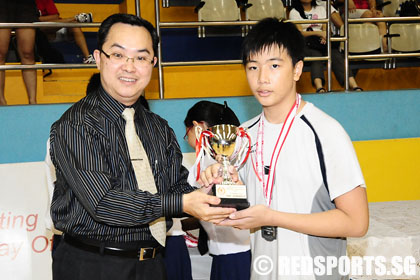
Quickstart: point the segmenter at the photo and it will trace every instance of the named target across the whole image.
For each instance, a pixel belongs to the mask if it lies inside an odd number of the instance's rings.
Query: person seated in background
[[[332,28],[332,33],[338,35],[340,34],[340,29],[344,24],[343,20],[339,12],[333,5],[333,1],[331,1],[331,19],[333,23]],[[327,10],[326,4],[327,6],[327,1],[323,0],[317,0],[316,3],[317,5],[322,6]]]
[[[207,239],[208,251],[212,258],[212,263],[210,280],[243,280],[250,279],[251,256],[250,245],[250,235],[249,230],[240,230],[232,227],[220,226],[200,220],[201,224],[207,234]],[[234,112],[226,104],[224,105],[208,101],[200,101],[190,108],[184,121],[186,132],[184,138],[192,148],[195,148],[197,140],[196,128],[200,126],[203,131],[214,125],[223,124],[229,124],[239,126],[240,122]],[[188,181],[191,185],[200,187],[196,180],[197,172],[197,165],[194,165],[189,171]],[[202,170],[212,164],[217,163],[211,158],[203,157],[200,163]],[[200,228],[199,246],[202,241],[201,237],[203,233]],[[205,253],[199,248],[201,254]]]
[[[81,29],[82,28],[75,27],[71,28],[43,28],[42,31],[48,35],[49,40],[53,42],[66,41],[71,41],[73,38],[77,45],[80,49],[83,55],[83,63],[90,64],[94,64],[95,62],[93,55],[89,51],[86,41],[85,37]],[[39,21],[44,22],[61,22],[65,23],[86,22],[92,22],[92,15],[84,13],[79,14],[74,17],[65,18],[61,18],[57,8],[55,5],[53,0],[35,0],[37,7],[39,11]]]
[[[31,23],[37,21],[36,8],[34,1],[24,1],[0,0],[0,23]],[[16,28],[17,49],[20,60],[23,65],[30,65],[35,64],[34,46],[35,40],[35,28]],[[37,87],[36,70],[30,69],[22,70],[22,74],[29,101],[29,104],[36,104],[36,91]],[[11,37],[12,28],[0,28],[0,65],[5,65]],[[0,71],[0,105],[7,105],[5,97],[5,70]]]
[[[312,24],[298,24],[296,25],[305,38],[306,42],[305,49],[305,55],[311,57],[325,56],[327,51],[326,38],[326,24],[310,23]],[[326,18],[326,12],[325,7],[317,4],[316,0],[293,0],[292,5],[293,9],[290,11],[289,18],[292,20],[315,19],[322,19]],[[325,82],[324,76],[323,65],[323,61],[311,61],[311,79],[313,84],[316,88],[316,93],[324,93],[327,91],[323,86]],[[344,57],[339,51],[337,47],[332,46],[331,50],[332,68],[338,82],[342,85],[344,84]],[[352,90],[357,91],[363,91],[358,85],[353,75],[352,71],[349,72],[349,85]]]
[[[384,17],[381,11],[377,10],[377,4],[376,0],[348,0],[349,17],[350,19],[361,18],[375,18]],[[378,27],[380,35],[382,39],[382,51],[386,53],[388,49],[387,42],[387,38],[383,36],[386,35],[387,31],[386,22],[374,22]],[[344,2],[344,0],[339,0],[339,2]]]

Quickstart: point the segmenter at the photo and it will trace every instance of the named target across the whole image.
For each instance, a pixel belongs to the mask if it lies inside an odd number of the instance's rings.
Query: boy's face
[[[263,107],[264,109],[275,108],[280,110],[285,109],[289,110],[291,105],[295,101],[296,91],[296,83],[299,79],[302,72],[303,62],[299,61],[294,67],[291,58],[285,49],[281,49],[276,45],[274,45],[269,48],[263,49],[263,51],[250,56],[250,60],[246,65],[246,73],[248,82],[251,90],[256,98]]]

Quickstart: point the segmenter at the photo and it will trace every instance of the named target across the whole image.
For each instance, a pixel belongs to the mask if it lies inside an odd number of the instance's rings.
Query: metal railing
[[[420,57],[420,53],[387,53],[377,54],[355,55],[350,55],[348,51],[348,27],[349,23],[354,23],[377,22],[397,22],[420,21],[420,17],[390,17],[372,18],[368,18],[348,19],[348,12],[347,5],[348,1],[345,1],[345,13],[344,28],[345,32],[344,36],[346,39],[345,43],[347,47],[344,52],[345,58],[345,90],[348,91],[349,87],[348,83],[349,79],[349,60],[377,59],[380,58],[397,58],[416,57]],[[387,48],[391,49],[390,44]]]
[[[395,53],[377,54],[355,55],[350,55],[348,50],[349,48],[348,23],[378,22],[389,22],[420,21],[420,17],[393,17],[371,18],[348,19],[348,0],[344,1],[344,31],[344,35],[339,37],[331,37],[331,1],[327,0],[326,10],[327,18],[320,20],[284,20],[287,22],[292,22],[296,24],[307,23],[327,23],[327,56],[315,57],[305,57],[304,61],[327,61],[327,90],[331,92],[331,82],[332,78],[331,69],[331,42],[344,42],[345,91],[349,91],[349,60],[355,60],[375,58],[394,58],[419,57],[420,53]],[[159,0],[155,0],[156,27],[159,35],[162,27],[168,28],[181,27],[217,26],[239,26],[254,25],[259,21],[228,21],[206,22],[160,22],[160,15]],[[160,59],[158,63],[159,83],[159,96],[162,100],[164,97],[163,67],[174,66],[186,66],[209,65],[242,64],[242,60],[222,60],[200,61],[188,61],[162,62]],[[161,58],[161,44],[160,41],[158,46],[159,58]]]
[[[331,42],[344,42],[345,78],[345,91],[349,90],[349,60],[356,60],[376,58],[396,58],[419,57],[420,53],[390,53],[357,55],[350,55],[348,51],[348,25],[352,23],[375,22],[397,22],[420,21],[420,17],[391,17],[348,19],[348,1],[346,0],[344,6],[345,11],[344,16],[344,36],[338,37],[331,37],[331,0],[327,0],[327,18],[316,20],[284,20],[287,22],[292,22],[296,24],[305,23],[326,23],[327,27],[327,55],[318,57],[306,57],[304,61],[327,61],[327,89],[331,92]],[[192,22],[160,22],[160,15],[159,0],[155,0],[155,13],[157,34],[161,39],[161,28],[212,26],[241,26],[254,25],[259,21],[233,21],[201,22],[196,21]],[[162,62],[162,49],[161,42],[158,43],[158,70],[159,98],[164,100],[164,88],[163,67],[180,66],[212,65],[241,64],[242,60],[222,60],[200,61],[188,61]],[[67,23],[45,22],[38,22],[34,23],[0,23],[0,28],[41,28],[74,27],[83,27],[98,28],[101,23]],[[0,65],[0,70],[52,69],[73,69],[96,68],[96,64],[35,64],[33,65]],[[140,4],[139,0],[135,0],[136,7],[136,14],[140,16]]]
[[[69,28],[76,27],[83,28],[81,27],[99,28],[101,23],[70,23],[48,22],[36,22],[32,23],[0,23],[0,29],[28,28],[55,28],[67,27]],[[85,64],[81,63],[79,64],[45,64],[23,65],[0,65],[0,70],[11,70],[44,69],[81,69],[96,68],[96,64]],[[135,7],[136,15],[140,16],[140,0],[135,0]]]
[[[4,29],[9,28],[9,29],[16,28],[54,28],[69,27],[67,28],[76,27],[89,27],[98,28],[100,25],[100,23],[67,23],[45,22],[37,22],[35,23],[0,23],[0,29]],[[92,68],[96,68],[96,64],[35,64],[33,65],[0,65],[0,70],[16,70],[39,69],[71,69]]]
[[[212,60],[210,61],[189,61],[169,62],[161,62],[162,66],[189,66],[208,65],[215,65],[236,64],[242,64],[242,60]],[[323,61],[328,60],[328,56],[323,56],[319,57],[305,57],[304,61]]]
[[[159,0],[155,0],[155,8],[156,28],[160,37],[160,30],[163,26],[167,28],[182,27],[216,26],[241,26],[254,25],[259,21],[224,21],[204,22],[200,21],[188,22],[160,22],[160,15]],[[164,100],[164,90],[163,67],[172,66],[186,66],[209,65],[241,64],[242,60],[222,60],[200,61],[186,61],[166,62],[162,62],[161,55],[162,49],[161,42],[159,42],[158,47],[159,59],[158,63],[159,89],[159,98]],[[315,57],[309,57],[305,58],[305,61],[327,61],[327,66],[328,82],[327,86],[329,91],[331,90],[331,40],[330,36],[331,32],[330,9],[331,0],[327,0],[327,19],[311,20],[293,20],[295,21],[285,20],[296,24],[303,23],[327,23],[327,56]]]
[[[40,28],[45,27],[49,28],[58,27],[99,27],[101,23],[69,23],[49,22],[36,22],[32,23],[0,23],[0,28],[4,28],[3,29],[7,28],[11,29],[12,28]]]

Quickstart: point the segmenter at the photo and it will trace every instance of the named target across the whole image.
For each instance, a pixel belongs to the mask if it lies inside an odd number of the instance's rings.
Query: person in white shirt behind
[[[249,230],[240,230],[235,228],[223,226],[218,226],[208,222],[200,221],[208,236],[208,250],[213,259],[210,280],[245,280],[250,278],[250,264],[251,260],[250,243],[250,235]],[[196,148],[197,142],[196,127],[198,126],[205,130],[212,126],[220,124],[229,124],[239,126],[239,121],[236,115],[226,104],[224,105],[208,101],[200,101],[190,108],[184,121],[186,132],[184,138],[192,148]],[[196,179],[197,173],[197,163],[190,170],[188,181],[191,185],[199,186]],[[217,162],[208,156],[204,156],[200,161],[200,167],[202,171],[208,166]]]
[[[297,27],[305,38],[306,44],[305,51],[305,55],[313,57],[327,55],[327,37],[326,24],[312,23],[306,23],[304,24],[296,24]],[[316,0],[292,0],[292,9],[289,15],[289,20],[308,20],[325,19],[327,15],[325,5],[319,5]],[[331,50],[332,69],[339,84],[343,86],[345,81],[344,64],[344,57],[336,46],[332,45]],[[323,87],[325,82],[324,75],[324,67],[322,61],[311,61],[311,79],[317,93],[325,93],[326,89]],[[354,91],[363,91],[362,87],[359,87],[352,71],[349,71],[349,87]]]

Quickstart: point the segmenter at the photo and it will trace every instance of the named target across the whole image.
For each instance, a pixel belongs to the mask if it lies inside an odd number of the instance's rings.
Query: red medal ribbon
[[[258,181],[262,183],[263,192],[268,206],[271,206],[271,201],[274,184],[274,179],[275,171],[278,159],[283,146],[287,137],[289,133],[297,113],[301,100],[301,96],[297,93],[295,103],[291,108],[283,124],[275,145],[274,150],[271,157],[270,164],[270,169],[266,183],[264,179],[265,174],[264,169],[263,151],[264,139],[264,111],[261,115],[261,120],[259,124],[257,136],[256,153],[256,164],[255,168],[252,160],[254,170],[256,173]],[[285,134],[282,133],[285,131]]]

